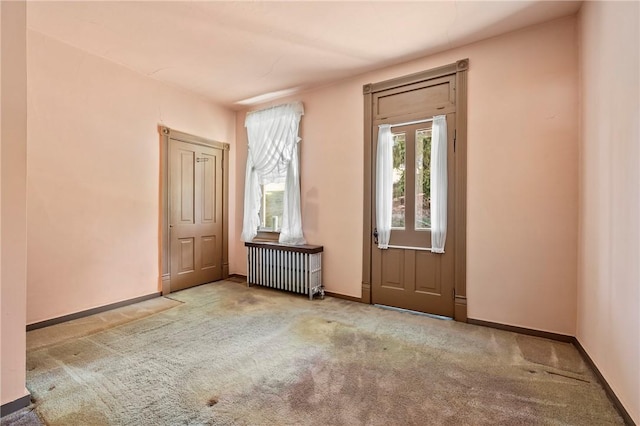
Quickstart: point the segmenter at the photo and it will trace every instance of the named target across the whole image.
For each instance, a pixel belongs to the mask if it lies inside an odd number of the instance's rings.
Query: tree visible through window
[[[415,230],[428,230],[431,226],[430,196],[431,182],[430,164],[431,156],[431,141],[432,133],[431,129],[420,129],[415,131],[415,186],[414,190],[415,202]],[[393,135],[393,192],[392,215],[392,228],[406,229],[405,209],[407,192],[406,184],[407,162],[407,142],[405,133],[398,133]],[[413,145],[408,147],[413,150]]]
[[[392,228],[400,229],[404,229],[405,225],[405,197],[406,193],[405,188],[406,160],[406,137],[405,133],[393,134],[393,192],[392,215]]]
[[[415,224],[415,230],[428,229],[431,227],[431,213],[430,209],[431,199],[431,163],[431,145],[432,133],[431,129],[421,129],[416,131],[416,175]]]

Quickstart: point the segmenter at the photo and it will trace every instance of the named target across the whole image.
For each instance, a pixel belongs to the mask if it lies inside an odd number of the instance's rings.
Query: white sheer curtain
[[[302,245],[306,243],[302,229],[300,198],[300,180],[298,150],[296,146],[292,154],[292,157],[287,170],[285,185],[284,204],[284,211],[282,224],[280,232],[279,242],[283,244]]]
[[[393,182],[393,136],[389,124],[379,125],[378,140],[376,158],[376,224],[378,235],[378,248],[387,250],[390,237],[392,221],[392,206],[393,202],[392,198]]]
[[[300,206],[300,184],[298,144],[301,140],[298,136],[299,121],[304,112],[302,102],[296,102],[249,113],[245,121],[248,137],[248,151],[245,182],[244,213],[242,241],[250,241],[256,236],[260,221],[259,214],[262,196],[261,184],[285,181],[284,207],[283,218],[279,242],[286,244],[305,244],[302,228]]]
[[[444,248],[446,240],[447,224],[447,126],[445,115],[442,115],[433,117],[431,157],[431,250],[434,253],[444,253]]]

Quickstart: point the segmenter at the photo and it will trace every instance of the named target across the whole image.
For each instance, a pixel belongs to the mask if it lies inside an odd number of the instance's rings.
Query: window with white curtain
[[[447,124],[445,115],[395,125],[385,124],[379,125],[376,158],[376,228],[378,235],[378,248],[388,249],[392,231],[403,231],[407,229],[421,232],[430,230],[431,240],[431,252],[436,253],[444,253],[447,228]],[[415,132],[414,144],[415,154],[415,168],[412,164],[410,171],[406,164],[407,134],[400,131],[394,133],[391,128],[425,123],[432,122],[431,128],[418,128]],[[405,205],[406,197],[412,197],[414,201],[410,203],[414,208],[414,223],[405,223]],[[406,171],[413,173],[413,193],[408,195],[405,186]]]
[[[279,242],[283,244],[299,245],[307,243],[303,237],[300,204],[299,144],[301,140],[298,135],[299,123],[304,112],[302,102],[295,102],[248,113],[245,122],[248,139],[248,150],[245,181],[244,214],[242,241],[252,241],[260,231],[279,232]]]

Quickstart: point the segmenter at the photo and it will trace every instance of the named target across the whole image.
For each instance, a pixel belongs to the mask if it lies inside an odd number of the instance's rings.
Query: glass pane
[[[421,129],[416,131],[416,171],[415,200],[416,211],[415,214],[415,230],[421,230],[430,229],[430,167],[431,145],[431,129]]]
[[[285,183],[270,183],[263,186],[263,194],[262,205],[260,214],[261,220],[261,230],[268,231],[280,231],[282,223],[283,207]]]
[[[392,219],[392,228],[399,228],[403,229],[405,226],[405,187],[406,155],[406,142],[405,133],[393,135],[394,144],[393,145],[393,196]]]

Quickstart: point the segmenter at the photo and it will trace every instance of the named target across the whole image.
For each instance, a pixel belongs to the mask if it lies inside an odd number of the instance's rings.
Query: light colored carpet
[[[624,424],[592,374],[571,345],[482,327],[434,319],[331,298],[310,301],[304,297],[230,282],[217,282],[170,295],[183,305],[93,334],[27,352],[27,385],[36,401],[35,410],[48,425],[481,425],[611,425]]]
[[[131,322],[180,305],[179,301],[161,297],[151,299],[103,312],[69,321],[50,327],[34,330],[27,333],[26,346],[28,352],[65,341],[94,334],[101,331]]]

